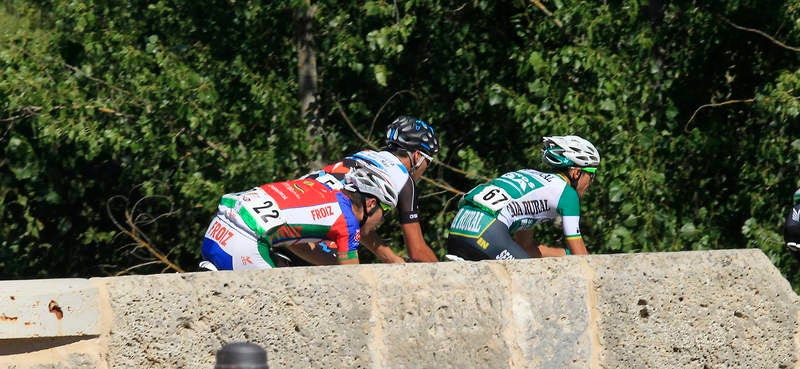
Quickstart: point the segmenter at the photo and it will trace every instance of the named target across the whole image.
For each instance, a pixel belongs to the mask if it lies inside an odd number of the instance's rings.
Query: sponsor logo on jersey
[[[410,213],[408,217],[409,219],[410,220],[415,220],[419,218],[419,215],[416,213],[411,213],[411,215]]]
[[[301,234],[302,230],[302,226],[296,226],[284,225],[279,227],[275,230],[274,235],[276,235],[278,239],[282,239],[299,238]]]
[[[792,211],[792,220],[796,222],[800,221],[800,209],[793,208]]]
[[[281,197],[281,198],[285,200],[287,199],[287,195],[276,186],[274,184],[270,184],[266,186],[274,193]],[[286,184],[283,185],[286,186]]]
[[[311,209],[310,212],[312,219],[317,220],[329,217],[334,215],[334,212],[331,205],[327,205],[319,208]]]
[[[298,184],[293,184],[293,186],[294,190],[301,193],[301,194],[305,193],[305,189],[304,191]]]
[[[548,203],[548,200],[544,199],[545,200],[533,200],[518,202],[510,202],[507,206],[512,216],[532,215],[536,215],[550,210]]]
[[[356,232],[354,236],[354,239],[356,242],[360,242],[361,234],[360,230],[356,231]]]
[[[454,229],[475,233],[479,232],[481,230],[483,214],[480,212],[468,210],[464,210],[460,215],[456,221],[453,226]]]
[[[513,255],[510,254],[507,250],[503,250],[500,254],[495,257],[496,260],[510,260],[514,259]]]
[[[216,220],[207,233],[207,236],[215,241],[221,246],[227,246],[227,242],[234,234]]]
[[[550,182],[557,177],[553,174],[547,173],[542,173],[540,177],[544,180],[548,182]]]
[[[294,186],[297,184],[293,183],[284,182],[282,185],[288,194],[292,195],[295,199],[300,199],[302,193],[303,192],[299,193],[298,192]],[[289,196],[287,195],[282,195],[285,196]]]
[[[485,250],[486,249],[487,249],[489,245],[488,241],[487,241],[481,237],[479,237],[476,242],[477,242],[478,245]]]

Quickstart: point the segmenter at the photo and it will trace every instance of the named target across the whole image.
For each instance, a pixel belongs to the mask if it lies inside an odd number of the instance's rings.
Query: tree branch
[[[757,29],[749,28],[737,25],[724,17],[720,16],[723,20],[731,26],[735,28],[740,30],[754,33],[766,38],[771,42],[783,48],[796,52],[800,52],[800,47],[789,46],[767,34],[764,32]]]
[[[181,273],[185,272],[183,269],[174,263],[162,252],[156,248],[146,234],[140,227],[140,225],[149,225],[154,223],[161,218],[178,213],[173,208],[171,203],[169,210],[155,216],[145,212],[141,212],[138,208],[146,201],[154,199],[161,199],[170,200],[165,196],[146,196],[138,200],[131,207],[129,198],[121,195],[115,195],[108,200],[106,204],[107,214],[120,233],[130,238],[133,242],[124,246],[124,248],[132,247],[131,253],[138,258],[145,260],[145,262],[133,266],[117,273],[117,275],[126,273],[134,269],[148,265],[160,263],[166,265],[165,270],[171,269]],[[112,208],[112,204],[120,200],[124,205],[124,222],[121,222],[114,214]],[[148,257],[137,254],[139,249],[145,250]]]
[[[552,18],[553,21],[559,28],[563,28],[563,24],[556,18],[552,12],[548,10],[540,0],[531,0],[532,3],[548,16]]]
[[[755,101],[755,98],[749,98],[751,99],[734,100],[730,100],[724,101],[720,103],[715,103],[705,104],[697,108],[687,122],[684,129],[685,133],[689,133],[689,128],[690,123],[694,120],[699,111],[706,108],[711,108],[740,103],[751,103]]]
[[[374,150],[378,150],[378,146],[373,142],[367,139],[360,134],[347,115],[339,102],[335,100],[336,107],[342,117],[353,132],[360,140]],[[471,178],[475,178],[487,181],[490,179],[473,173],[469,173],[434,159],[434,162],[438,165],[455,172]],[[444,182],[436,181],[423,175],[421,179],[449,192],[459,194],[463,194],[464,192],[453,187]]]

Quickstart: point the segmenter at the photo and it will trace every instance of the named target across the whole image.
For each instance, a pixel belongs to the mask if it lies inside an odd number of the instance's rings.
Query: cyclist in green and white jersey
[[[581,209],[580,200],[594,179],[600,156],[596,148],[588,141],[577,136],[543,137],[544,145],[542,160],[555,170],[552,174],[529,169],[524,169],[508,173],[476,187],[467,193],[459,203],[459,210],[450,227],[448,241],[448,254],[468,260],[501,259],[512,259],[553,256],[562,256],[566,254],[588,254],[579,227]],[[552,220],[561,216],[567,249],[544,245],[535,240],[532,226]]]

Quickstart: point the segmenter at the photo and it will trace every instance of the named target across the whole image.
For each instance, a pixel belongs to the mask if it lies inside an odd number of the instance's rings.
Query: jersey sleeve
[[[407,181],[403,187],[399,194],[397,207],[399,215],[399,220],[401,224],[419,223],[418,206],[419,206],[418,201],[417,194],[415,190],[415,183],[411,177],[409,176]]]
[[[792,242],[796,243],[800,243],[800,203],[791,208],[788,213],[785,219],[784,228],[784,241],[787,243]]]
[[[576,191],[571,187],[567,185],[562,193],[557,206],[557,211],[562,217],[563,232],[566,239],[574,239],[581,237],[579,222],[580,224],[580,215],[581,211],[579,198]]]
[[[336,243],[337,255],[338,260],[358,259],[357,249],[360,244],[360,229],[359,222],[350,208],[350,200],[339,191],[336,195],[339,201],[339,205],[342,209],[342,217],[331,230],[333,234],[329,234],[329,239]]]

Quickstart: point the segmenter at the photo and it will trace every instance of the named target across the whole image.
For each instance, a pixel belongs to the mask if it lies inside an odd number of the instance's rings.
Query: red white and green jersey
[[[318,181],[307,179],[299,179],[283,182],[269,183],[244,192],[223,195],[219,205],[219,213],[223,214],[240,228],[258,240],[259,248],[262,255],[268,251],[269,246],[290,246],[300,243],[326,241],[332,241],[336,245],[338,259],[355,258],[360,239],[360,231],[359,222],[353,213],[350,199],[340,191],[331,189]]]
[[[541,172],[534,170],[524,169],[505,174],[485,184],[479,185],[466,194],[459,203],[459,207],[474,207],[491,216],[508,227],[510,233],[530,228],[540,223],[553,220],[558,216],[562,217],[564,235],[569,239],[582,237],[579,230],[580,206],[578,194],[562,175]],[[464,216],[454,220],[451,230],[477,231],[471,228],[488,226],[485,220]]]

